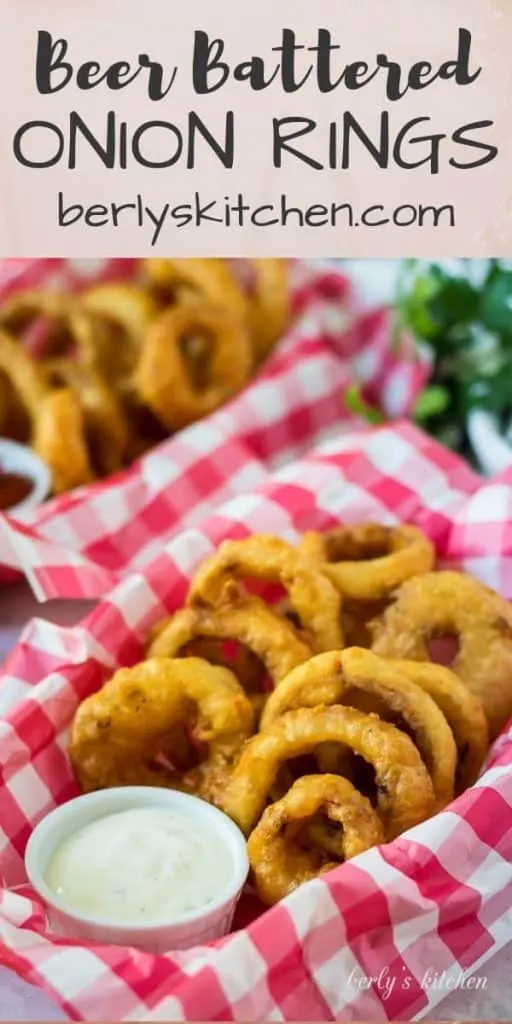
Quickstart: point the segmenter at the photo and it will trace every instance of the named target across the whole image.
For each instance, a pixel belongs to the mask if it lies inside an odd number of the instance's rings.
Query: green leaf
[[[354,415],[359,417],[374,425],[379,425],[385,422],[385,418],[379,410],[365,401],[357,384],[352,384],[345,392],[343,397],[345,405],[348,411]]]
[[[489,276],[481,298],[480,311],[482,322],[488,330],[507,335],[512,337],[512,269],[508,269],[501,266],[495,266],[493,271]]]
[[[450,393],[447,388],[437,385],[433,385],[426,388],[418,398],[413,409],[413,417],[416,422],[423,422],[435,416],[439,416],[447,410],[451,401]]]

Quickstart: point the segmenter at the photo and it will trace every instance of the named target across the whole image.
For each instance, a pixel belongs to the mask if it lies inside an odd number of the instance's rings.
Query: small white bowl
[[[32,482],[32,489],[20,503],[4,511],[11,516],[34,510],[48,497],[51,487],[51,474],[49,469],[46,465],[32,449],[17,442],[0,438],[0,475],[2,472],[19,474]]]
[[[470,442],[483,473],[490,476],[500,473],[512,465],[512,447],[504,435],[500,433],[498,423],[495,417],[482,410],[475,410],[468,416],[467,429]]]
[[[172,790],[148,787],[124,787],[105,790],[78,797],[49,813],[34,830],[27,845],[25,856],[25,867],[29,881],[46,906],[50,927],[58,934],[80,940],[135,947],[149,952],[158,953],[200,945],[227,934],[231,926],[235,909],[247,877],[249,868],[245,838],[235,824],[223,813],[201,799]],[[168,921],[143,924],[119,923],[87,915],[72,908],[49,887],[45,879],[50,860],[62,843],[87,825],[107,815],[139,808],[159,808],[175,811],[190,818],[192,829],[196,822],[216,836],[226,849],[226,856],[231,857],[233,865],[230,881],[206,907],[187,912]]]

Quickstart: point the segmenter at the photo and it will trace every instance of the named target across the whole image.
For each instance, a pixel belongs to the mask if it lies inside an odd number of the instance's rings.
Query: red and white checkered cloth
[[[256,531],[271,532],[294,541],[302,530],[370,520],[416,522],[434,539],[442,563],[462,566],[512,598],[512,481],[484,482],[456,457],[408,424],[345,435],[312,451],[169,540],[141,572],[130,573],[78,628],[67,630],[36,621],[29,624],[0,684],[11,688],[14,705],[0,722],[0,871],[6,888],[0,891],[0,960],[48,991],[72,1019],[177,1020],[407,1020],[433,1013],[448,987],[435,985],[436,972],[447,971],[455,986],[461,972],[475,972],[510,941],[510,909],[512,905],[512,733],[505,733],[496,743],[481,781],[443,812],[392,843],[371,851],[300,889],[276,907],[254,917],[254,908],[242,901],[237,931],[219,942],[184,952],[154,956],[123,948],[83,946],[49,934],[42,908],[24,886],[23,852],[32,827],[44,813],[76,793],[66,754],[66,734],[78,702],[97,688],[116,666],[138,661],[149,625],[181,604],[194,567],[222,539]]]
[[[393,417],[406,416],[429,371],[410,346],[394,352],[390,345],[389,314],[384,310],[362,315],[348,280],[337,271],[325,272],[300,263],[294,267],[295,326],[259,375],[241,395],[215,415],[166,441],[123,474],[50,502],[19,524],[0,515],[0,566],[23,570],[38,598],[98,598],[130,570],[143,568],[172,532],[201,520],[212,507],[263,482],[276,467],[294,458],[324,438],[353,423],[343,404],[343,394],[356,371],[368,390]],[[133,275],[136,261],[85,261],[79,264],[55,260],[20,265],[20,261],[5,261],[0,267],[0,297],[18,287],[47,285],[77,289],[90,279]]]

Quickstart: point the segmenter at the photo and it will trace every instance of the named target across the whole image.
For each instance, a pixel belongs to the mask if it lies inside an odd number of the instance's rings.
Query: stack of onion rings
[[[183,607],[153,629],[143,664],[120,672],[79,709],[72,731],[71,758],[82,789],[121,784],[167,785],[193,792],[221,807],[245,832],[256,892],[270,905],[303,883],[382,841],[389,841],[443,809],[476,780],[484,762],[489,740],[487,717],[508,715],[510,684],[505,671],[512,634],[512,611],[496,593],[461,573],[428,571],[414,578],[410,574],[434,560],[430,542],[410,526],[401,531],[366,523],[361,533],[351,527],[345,537],[345,563],[325,562],[326,552],[310,534],[302,549],[267,535],[226,542],[198,568]],[[382,617],[371,623],[376,649],[344,647],[340,619],[346,600],[369,607],[371,562],[375,562],[374,606],[384,601]],[[449,631],[460,636],[461,648],[452,670],[429,661],[428,637]],[[247,589],[253,579],[285,588],[287,599],[270,605]],[[364,538],[367,557],[359,584],[343,566],[354,567]],[[32,381],[29,405],[41,382],[37,373]],[[390,550],[383,556],[377,549],[385,542]],[[388,559],[387,585],[381,565]],[[191,764],[190,741],[198,757]]]
[[[125,467],[173,433],[212,413],[240,391],[282,335],[289,322],[290,292],[286,260],[244,261],[252,271],[251,285],[224,259],[179,259],[141,261],[136,279],[104,282],[69,295],[46,289],[20,291],[0,306],[0,330],[35,360],[46,375],[50,391],[68,392],[66,398],[45,399],[44,440],[37,451],[43,457],[48,453],[59,464],[54,476],[54,493],[110,475]],[[27,403],[12,386],[11,375],[0,370],[0,435],[34,444],[34,418],[27,416]],[[59,424],[73,420],[73,448],[78,457],[76,469],[62,472],[71,450],[64,439],[61,453],[52,427],[55,418]]]
[[[402,732],[377,717],[343,706],[318,707],[288,712],[245,744],[222,797],[222,807],[248,836],[260,819],[281,766],[291,759],[314,752],[315,748],[326,742],[347,746],[371,765],[375,769],[377,792],[377,811],[384,826],[385,836],[389,840],[429,817],[435,811],[435,797],[430,777],[413,742]]]
[[[264,731],[289,710],[321,706],[344,705],[359,709],[405,729],[412,738],[431,777],[438,809],[442,808],[453,798],[457,753],[453,734],[442,712],[426,691],[418,686],[391,664],[364,649],[351,648],[341,651],[320,654],[291,672],[269,698],[262,715],[261,727]]]

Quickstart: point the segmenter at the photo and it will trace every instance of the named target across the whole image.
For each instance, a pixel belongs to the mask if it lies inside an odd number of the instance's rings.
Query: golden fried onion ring
[[[343,644],[341,624],[341,598],[337,590],[319,570],[317,565],[284,541],[272,536],[256,535],[237,541],[226,540],[199,568],[189,590],[188,604],[208,603],[213,605],[218,602],[226,585],[231,579],[256,578],[279,583],[288,591],[290,602],[313,646],[318,652],[342,648]]]
[[[431,780],[418,751],[408,736],[378,718],[344,706],[329,706],[290,711],[246,743],[226,787],[222,800],[222,808],[239,826],[245,835],[249,835],[261,817],[269,794],[281,766],[290,759],[310,753],[323,743],[339,743],[350,748],[373,766],[376,774],[377,796],[377,811],[383,823],[386,838],[390,840],[429,817],[435,810],[435,798]]]
[[[54,386],[71,388],[76,395],[83,414],[85,437],[89,447],[94,468],[100,476],[107,476],[120,470],[124,466],[128,443],[128,425],[122,406],[116,395],[100,375],[77,362],[66,359],[47,361],[44,368],[48,378]]]
[[[188,300],[205,302],[229,311],[231,316],[241,321],[245,320],[247,312],[246,298],[227,262],[219,258],[177,258],[173,259],[153,258],[144,261],[144,273],[155,292],[157,298],[162,297],[164,305],[176,305]]]
[[[434,564],[435,550],[428,538],[416,527],[409,525],[390,527],[379,524],[369,523],[336,528],[323,533],[306,533],[302,539],[300,546],[303,551],[321,563],[322,569],[344,596],[352,600],[364,602],[385,599],[407,579],[430,571]]]
[[[490,740],[494,739],[512,715],[512,610],[509,603],[479,581],[463,573],[451,571],[441,571],[412,579],[403,585],[381,619],[373,624],[373,652],[387,658],[430,662],[429,641],[440,636],[456,636],[460,647],[451,667],[473,694],[481,700],[487,718]]]
[[[330,652],[318,655],[294,670],[269,697],[262,715],[261,727],[264,731],[286,712],[300,708],[343,704],[370,713],[376,713],[384,720],[406,729],[413,739],[431,776],[438,808],[445,806],[453,797],[457,753],[454,737],[442,712],[432,698],[393,665],[363,649],[352,648],[339,652]]]
[[[99,691],[88,698],[79,706],[72,725],[70,757],[78,781],[83,792],[121,785],[153,785],[186,790],[217,802],[217,788],[224,785],[231,766],[245,740],[253,730],[253,715],[250,703],[231,672],[198,659],[153,658],[134,667],[121,669]],[[189,726],[192,741],[201,751],[199,764],[181,772],[172,767],[172,759],[182,751],[177,729]],[[159,763],[159,756],[168,759]]]
[[[175,657],[196,638],[210,638],[218,640],[234,640],[245,646],[263,662],[274,687],[294,668],[311,657],[311,648],[299,639],[292,626],[266,606],[261,599],[243,594],[234,584],[226,591],[222,601],[215,607],[189,607],[176,613],[158,627],[148,650],[148,657]],[[264,702],[256,700],[257,707]]]
[[[291,300],[288,261],[284,259],[261,258],[248,260],[254,275],[253,285],[249,288],[248,303],[248,319],[257,362],[261,363],[267,356],[273,347],[284,335],[289,323],[291,314]]]
[[[283,798],[265,809],[261,818],[248,840],[248,852],[256,891],[261,900],[268,905],[277,903],[300,885],[336,867],[341,861],[350,859],[384,842],[384,832],[380,820],[368,801],[347,780],[335,775],[324,774],[304,777],[297,780]],[[340,829],[340,855],[335,861],[327,859],[320,847],[304,848],[300,841],[302,829],[322,813],[334,828]]]
[[[48,354],[53,357],[67,354],[75,346],[81,360],[89,366],[95,365],[96,351],[95,327],[92,319],[82,308],[76,297],[54,291],[38,290],[18,292],[0,306],[0,328],[13,337],[23,336],[26,330],[41,318],[50,321],[53,326],[52,334],[55,348]]]
[[[51,470],[53,492],[58,494],[87,483],[94,479],[84,435],[84,419],[78,398],[70,388],[51,389],[42,368],[16,340],[0,332],[0,368],[8,377],[16,394],[26,411],[30,422],[32,446]]]
[[[49,392],[42,400],[35,423],[32,443],[35,450],[52,471],[52,488],[55,494],[62,494],[91,482],[96,478],[91,465],[85,437],[85,424],[83,412],[78,396],[70,388],[61,388]]]
[[[488,750],[488,729],[482,703],[451,670],[441,665],[428,662],[423,663],[404,660],[390,660],[390,664],[403,676],[430,695],[441,710],[453,733],[458,755],[458,759],[455,777],[455,792],[457,796],[473,784],[478,777]]]
[[[95,366],[107,380],[123,390],[129,388],[149,326],[157,313],[157,305],[148,293],[137,286],[126,282],[101,284],[89,289],[80,296],[81,307],[97,319]]]
[[[240,390],[248,380],[251,367],[251,355],[249,338],[243,323],[224,309],[214,306],[185,303],[169,310],[160,315],[150,328],[136,369],[134,383],[139,397],[169,430],[178,430],[211,413]]]

